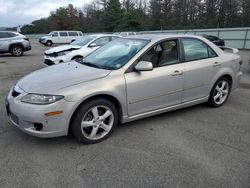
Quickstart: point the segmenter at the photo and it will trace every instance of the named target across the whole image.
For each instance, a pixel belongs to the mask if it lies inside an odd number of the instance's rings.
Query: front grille
[[[16,92],[18,91],[13,90],[12,95],[14,97],[16,97],[20,95],[22,93]]]

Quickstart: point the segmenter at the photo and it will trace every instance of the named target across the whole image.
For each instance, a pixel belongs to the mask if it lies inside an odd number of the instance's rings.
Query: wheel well
[[[122,108],[120,102],[114,97],[110,95],[104,94],[99,94],[101,95],[96,95],[89,98],[85,100],[80,104],[78,106],[71,117],[69,125],[68,133],[69,132],[71,131],[71,123],[75,115],[82,105],[83,105],[89,101],[92,100],[99,98],[105,99],[108,100],[114,104],[118,111],[119,119],[120,120],[121,115],[122,117]]]
[[[220,77],[221,78],[223,77],[226,78],[230,81],[230,89],[232,87],[233,81],[231,76],[227,74]]]
[[[23,50],[24,47],[22,43],[13,43],[15,44],[11,44],[9,47],[9,51],[15,46],[20,46]]]

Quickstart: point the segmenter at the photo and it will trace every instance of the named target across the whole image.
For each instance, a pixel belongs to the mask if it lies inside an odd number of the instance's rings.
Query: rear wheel
[[[72,132],[75,138],[79,141],[88,144],[92,144],[100,142],[109,137],[111,133],[112,133],[118,122],[118,113],[116,108],[113,103],[105,99],[97,99],[89,101],[83,104],[73,117],[72,125]]]
[[[227,100],[229,96],[230,92],[230,89],[231,83],[229,79],[225,77],[222,77],[216,82],[210,94],[209,100],[208,102],[209,106],[215,107],[219,107],[223,105]]]
[[[11,50],[10,50],[13,56],[22,56],[24,51],[22,46],[18,45],[11,47]]]

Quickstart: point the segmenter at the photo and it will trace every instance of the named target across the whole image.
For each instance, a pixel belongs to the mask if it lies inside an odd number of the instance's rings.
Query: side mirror
[[[134,66],[135,70],[140,71],[152,71],[153,70],[153,66],[152,62],[144,61],[139,61],[141,62],[137,63],[138,64]]]
[[[97,47],[97,44],[93,43],[92,43],[88,46],[92,48],[93,47]]]

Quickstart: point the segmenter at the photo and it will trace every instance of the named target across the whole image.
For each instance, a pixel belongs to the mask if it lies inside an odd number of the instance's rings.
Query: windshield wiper
[[[84,65],[85,65],[96,68],[103,68],[99,66],[90,62],[80,62]]]

